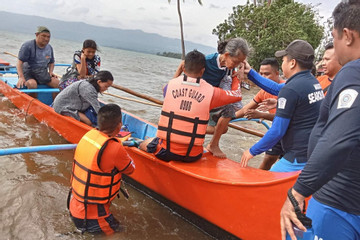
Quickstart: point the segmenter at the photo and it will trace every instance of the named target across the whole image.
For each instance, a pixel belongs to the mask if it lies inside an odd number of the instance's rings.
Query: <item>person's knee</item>
[[[58,88],[59,84],[59,79],[56,77],[52,77],[51,80],[47,85],[50,87],[54,88]]]
[[[35,79],[30,79],[25,82],[25,86],[29,89],[36,89],[37,87],[37,83]]]
[[[229,128],[228,127],[227,125],[224,129],[222,134],[223,134],[227,133]]]
[[[207,134],[214,134],[215,128],[214,126],[209,126],[208,124],[206,131]]]

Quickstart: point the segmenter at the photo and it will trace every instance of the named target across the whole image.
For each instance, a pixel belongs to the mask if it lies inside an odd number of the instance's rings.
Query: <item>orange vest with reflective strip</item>
[[[209,84],[204,80],[199,78],[197,79],[185,76],[181,76],[170,81],[167,87],[167,90],[158,126],[157,136],[162,139],[166,140],[167,144],[166,150],[170,150],[170,146],[171,142],[189,145],[186,156],[188,157],[193,146],[203,146],[209,115],[210,105],[214,92],[214,87]]]
[[[105,173],[100,168],[100,163],[102,154],[106,147],[109,141],[119,141],[114,138],[110,138],[106,135],[95,129],[93,129],[84,135],[78,144],[75,153],[72,172],[71,184],[73,196],[80,202],[98,204],[105,204],[112,201],[118,194],[121,182],[121,174],[115,167],[111,173]]]

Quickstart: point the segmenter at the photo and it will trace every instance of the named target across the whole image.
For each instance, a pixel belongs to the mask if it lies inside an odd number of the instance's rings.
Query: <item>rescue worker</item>
[[[209,118],[209,113],[211,109],[241,100],[241,90],[234,91],[228,90],[226,91],[211,85],[201,78],[205,69],[205,55],[195,50],[190,52],[186,55],[183,72],[186,74],[170,80],[169,84],[164,88],[166,92],[163,106],[158,126],[157,138],[148,139],[140,144],[140,149],[149,152],[154,153],[157,158],[165,161],[169,161],[173,160],[177,161],[192,162],[200,159],[204,150],[203,145]]]
[[[324,54],[322,60],[322,66],[324,70],[324,75],[317,77],[318,80],[321,85],[322,88],[325,96],[334,78],[342,66],[339,63],[337,57],[336,57],[333,42],[326,44]]]
[[[68,203],[71,216],[77,228],[83,232],[87,231],[91,233],[104,233],[108,235],[121,230],[119,223],[109,210],[112,201],[117,196],[120,190],[122,174],[131,174],[135,168],[133,161],[127,153],[119,140],[114,138],[119,131],[122,125],[122,118],[121,109],[118,105],[112,104],[102,106],[98,113],[98,129],[91,130],[82,137],[76,149],[74,158],[71,182],[71,192],[69,195]]]
[[[303,224],[299,220],[290,199],[297,201],[298,205],[297,209],[303,209],[304,199],[312,195],[307,209],[306,216],[312,219],[312,229],[315,236],[311,239],[336,240],[360,240],[360,234],[360,127],[360,18],[360,0],[349,0],[340,2],[333,11],[334,27],[332,31],[335,53],[342,68],[337,74],[330,87],[321,107],[319,118],[312,131],[309,141],[308,153],[309,159],[305,167],[299,176],[293,188],[289,190],[287,198],[281,210],[281,225],[282,239],[285,240],[286,230],[293,240],[296,239],[293,229],[293,223],[299,229],[306,230]]]
[[[236,118],[240,118],[245,117],[249,119],[256,119],[254,118],[265,119],[271,121],[275,118],[276,109],[271,109],[268,113],[256,110],[260,103],[269,98],[277,99],[277,96],[272,95],[261,89],[252,100],[248,103],[240,110],[236,112]],[[277,83],[282,83],[286,82],[279,76],[279,64],[276,58],[265,58],[260,64],[259,74]],[[279,142],[266,152],[262,163],[260,165],[258,169],[269,170],[274,163],[278,160],[281,155],[283,155],[283,151],[280,140]]]
[[[284,152],[284,156],[271,167],[270,171],[283,172],[287,172],[300,170],[305,166],[307,159],[307,149],[310,133],[318,118],[320,106],[324,96],[321,86],[315,77],[311,74],[314,58],[314,49],[309,43],[303,40],[295,40],[289,44],[285,50],[277,51],[275,57],[282,57],[282,69],[287,80],[286,83],[278,84],[271,80],[264,78],[253,70],[247,63],[245,71],[248,73],[248,78],[268,92],[274,95],[278,95],[278,104],[276,110],[276,114],[271,127],[260,141],[244,152],[241,160],[241,164],[244,168],[250,159],[274,146],[280,139]]]

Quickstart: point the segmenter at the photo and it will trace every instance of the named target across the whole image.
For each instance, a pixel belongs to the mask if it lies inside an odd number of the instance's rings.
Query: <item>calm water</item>
[[[70,219],[66,206],[66,199],[68,191],[73,151],[58,151],[60,152],[35,153],[0,157],[0,212],[1,216],[0,231],[0,239],[94,239],[92,235],[77,233]],[[124,232],[108,237],[99,237],[105,239],[207,239],[211,238],[160,204],[138,192],[128,187],[131,196],[129,200],[120,199],[113,202],[112,212],[124,226]],[[158,99],[162,98],[161,88],[171,78],[180,60],[104,47],[100,47],[100,55],[102,59],[102,69],[111,71],[115,78],[115,83]],[[6,98],[0,95],[0,138],[1,148],[68,143],[49,127],[14,107]],[[231,128],[221,141],[221,147],[228,157],[236,161],[240,160],[242,152],[252,146],[260,138],[235,130]],[[157,123],[161,108],[123,100],[109,96],[103,96],[104,101],[118,103],[122,108],[151,122]],[[25,41],[35,36],[0,31],[0,58],[6,60],[15,65],[16,58],[2,53],[6,51],[17,55],[19,47]],[[56,63],[71,63],[73,51],[81,49],[82,43],[60,40],[52,38],[50,43],[54,47]],[[243,90],[245,104],[251,100],[257,89],[249,91]],[[125,97],[136,98],[121,91],[111,88],[109,92]],[[264,130],[262,126],[256,123],[241,123],[241,125],[257,129]],[[258,166],[263,156],[256,156],[249,165],[254,167]],[[55,72],[61,75],[65,70],[59,67]],[[207,135],[205,145],[211,139]]]

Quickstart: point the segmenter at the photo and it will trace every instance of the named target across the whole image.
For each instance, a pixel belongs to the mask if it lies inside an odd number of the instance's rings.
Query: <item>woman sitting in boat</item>
[[[71,68],[63,76],[58,87],[62,90],[74,82],[78,81],[79,79],[83,79],[88,78],[95,75],[96,73],[100,71],[100,62],[101,64],[100,56],[95,53],[98,51],[98,47],[95,41],[90,39],[88,39],[83,42],[83,47],[81,51],[80,50],[75,52],[73,58],[73,62]]]
[[[205,55],[195,50],[190,52],[186,55],[183,70],[185,75],[172,79],[164,89],[166,93],[158,126],[157,137],[148,139],[144,141],[140,144],[140,149],[149,152],[154,153],[156,157],[162,160],[167,161],[176,160],[174,161],[192,162],[201,158],[203,151],[203,145],[209,118],[209,114],[211,109],[242,100],[240,89],[233,91],[229,90],[227,91],[213,86],[201,78],[205,70]]]
[[[96,126],[97,124],[96,116],[101,106],[98,100],[98,93],[102,93],[108,89],[113,83],[113,78],[112,74],[108,71],[100,71],[94,76],[87,80],[78,81],[72,84],[58,94],[54,101],[53,107],[55,111],[60,114],[72,117],[91,126]]]

